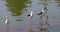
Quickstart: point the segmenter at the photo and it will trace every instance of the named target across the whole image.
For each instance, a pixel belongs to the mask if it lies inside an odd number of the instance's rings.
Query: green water
[[[0,30],[4,32],[3,30],[6,28],[6,25],[4,24],[4,21],[5,21],[5,16],[8,16],[9,17],[9,22],[10,22],[9,27],[12,27],[13,28],[13,27],[16,27],[21,25],[28,24],[29,23],[29,20],[27,16],[32,11],[34,12],[34,15],[38,13],[43,9],[42,1],[44,1],[44,0],[32,0],[32,2],[29,2],[29,0],[0,0],[0,27],[2,28]],[[60,0],[47,0],[48,3],[47,8],[48,9],[47,15],[48,15],[48,21],[52,28],[53,27],[53,28],[50,29],[49,27],[49,30],[50,32],[60,32],[60,26],[59,25],[60,25]],[[40,16],[35,16],[33,17],[33,23],[38,24],[38,20]],[[45,20],[46,17],[44,16],[44,18],[43,18]],[[55,29],[54,27],[56,27]],[[38,30],[37,32],[39,32]],[[54,27],[53,27],[54,26]],[[19,32],[19,31],[18,31]],[[35,32],[36,32],[36,31]]]

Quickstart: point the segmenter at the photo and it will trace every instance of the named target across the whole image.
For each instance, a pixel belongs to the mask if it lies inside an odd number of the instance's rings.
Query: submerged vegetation
[[[60,0],[55,0],[58,6],[60,6]]]
[[[24,3],[28,0],[7,0],[5,1],[9,4],[5,4],[8,6],[10,12],[11,10],[12,14],[12,15],[17,16],[22,15],[23,14],[23,10],[26,6]]]

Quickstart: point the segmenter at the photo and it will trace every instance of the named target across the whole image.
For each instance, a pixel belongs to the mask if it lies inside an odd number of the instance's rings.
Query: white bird
[[[33,16],[33,11],[30,11],[32,12],[28,15],[26,15],[30,18],[34,17]]]
[[[9,24],[8,17],[7,15],[6,17],[5,24]]]

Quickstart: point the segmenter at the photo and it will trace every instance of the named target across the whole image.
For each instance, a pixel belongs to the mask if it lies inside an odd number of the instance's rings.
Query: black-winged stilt
[[[5,24],[9,24],[8,17],[7,15],[6,17]]]
[[[44,10],[41,11],[41,12],[36,15],[39,15],[44,14]]]
[[[46,27],[47,27],[44,23],[42,18],[45,13],[46,7],[44,7],[42,11],[36,15],[40,15],[39,24],[41,25],[37,28],[41,31],[45,31],[44,32],[48,31]],[[46,22],[47,24],[47,21]]]
[[[31,13],[27,15],[27,17],[32,18],[33,16],[33,11],[31,11]]]
[[[28,15],[27,15],[29,18],[30,19],[29,23],[30,29],[29,27],[28,32],[33,32],[32,27],[32,23],[33,11],[30,11],[32,12]]]
[[[6,32],[9,32],[9,22],[8,17],[7,15],[5,20],[6,28]]]

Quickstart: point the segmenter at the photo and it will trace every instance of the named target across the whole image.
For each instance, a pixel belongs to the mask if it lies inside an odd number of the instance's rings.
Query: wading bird
[[[31,13],[27,15],[27,17],[32,18],[33,16],[33,11],[31,11]]]
[[[5,20],[6,28],[6,32],[9,32],[9,22],[8,17],[7,15]]]
[[[48,31],[46,27],[48,26],[45,26],[44,22],[43,24],[43,19],[42,18],[45,12],[45,8],[46,8],[45,6],[44,9],[39,13],[36,15],[40,15],[39,24],[41,25],[37,28],[41,31],[47,32]],[[47,21],[47,19],[45,23],[48,24]]]
[[[28,29],[28,32],[33,32],[32,27],[32,23],[33,11],[30,11],[32,12],[28,15],[26,16],[28,16],[30,20],[29,23],[30,29]]]
[[[9,24],[8,17],[7,15],[6,17],[5,24]]]
[[[41,11],[41,12],[36,15],[40,15],[44,14],[44,10]]]

